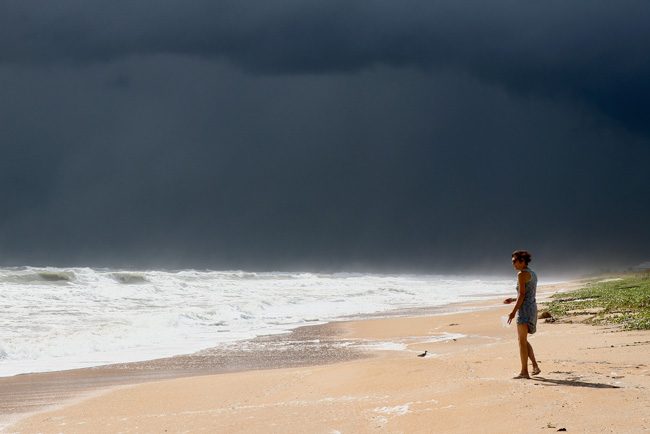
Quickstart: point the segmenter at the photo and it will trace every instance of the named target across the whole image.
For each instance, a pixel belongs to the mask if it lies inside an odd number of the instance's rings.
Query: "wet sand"
[[[23,401],[22,411],[38,404],[39,394],[53,393],[60,408],[36,413],[7,428],[7,432],[344,432],[554,432],[563,427],[572,432],[643,432],[650,429],[650,402],[647,391],[650,381],[650,332],[628,332],[579,324],[539,324],[537,333],[531,339],[543,372],[532,380],[512,380],[519,367],[514,327],[502,328],[500,319],[510,308],[491,301],[474,304],[479,310],[449,314],[347,321],[300,329],[288,335],[251,340],[250,348],[233,353],[203,354],[204,359],[178,357],[137,364],[25,376],[30,379],[1,383],[3,414]],[[424,350],[430,351],[428,357],[415,357]],[[94,394],[81,400],[79,391]],[[568,285],[562,285],[545,289],[553,292]],[[246,371],[206,375],[231,370]]]
[[[27,414],[53,407],[58,407],[113,387],[175,378],[222,373],[266,369],[319,365],[369,357],[368,353],[344,345],[335,337],[341,334],[341,330],[328,324],[297,328],[288,334],[265,336],[231,345],[222,346],[191,354],[140,362],[117,364],[84,369],[26,374],[0,378],[0,429],[12,421],[18,420]]]

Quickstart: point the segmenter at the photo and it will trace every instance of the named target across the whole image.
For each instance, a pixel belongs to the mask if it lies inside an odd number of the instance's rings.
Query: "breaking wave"
[[[141,284],[149,282],[144,275],[131,273],[125,273],[112,273],[111,275],[117,282],[125,284]]]
[[[60,270],[38,269],[27,268],[13,273],[5,271],[0,274],[0,281],[15,283],[39,283],[62,282],[71,282],[75,280],[75,274],[73,271],[65,270]]]

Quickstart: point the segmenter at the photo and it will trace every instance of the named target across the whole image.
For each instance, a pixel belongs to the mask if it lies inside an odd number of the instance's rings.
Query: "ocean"
[[[460,276],[401,274],[256,272],[241,271],[157,270],[133,271],[87,268],[50,268],[21,267],[0,269],[0,376],[88,367],[114,363],[148,360],[193,352],[222,345],[229,345],[261,335],[284,333],[301,326],[372,314],[379,315],[400,309],[442,306],[461,301],[476,300],[514,292],[514,278],[484,278]]]

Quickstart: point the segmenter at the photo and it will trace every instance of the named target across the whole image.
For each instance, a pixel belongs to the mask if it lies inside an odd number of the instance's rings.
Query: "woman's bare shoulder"
[[[523,270],[518,272],[518,277],[521,276],[526,282],[530,280],[531,278],[532,277],[530,272]]]

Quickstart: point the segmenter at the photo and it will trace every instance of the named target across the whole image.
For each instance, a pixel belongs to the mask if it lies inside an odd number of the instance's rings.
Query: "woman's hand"
[[[507,324],[511,324],[511,323],[514,318],[516,314],[516,311],[514,311],[510,313],[508,317]]]
[[[515,301],[517,300],[514,298],[508,298],[503,301],[504,304],[510,304]]]

